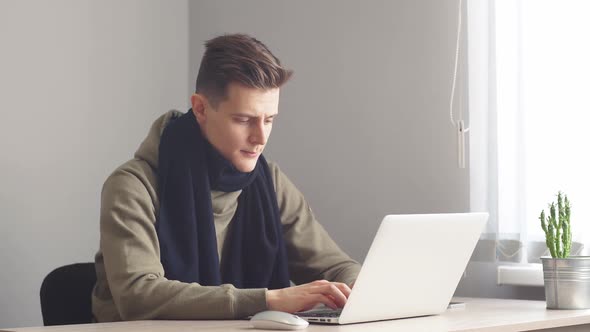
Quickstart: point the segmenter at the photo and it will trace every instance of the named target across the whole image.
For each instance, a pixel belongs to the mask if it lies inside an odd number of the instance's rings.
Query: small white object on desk
[[[497,267],[497,284],[500,285],[533,286],[544,286],[544,282],[542,266],[541,264],[532,263],[532,264],[501,265]]]
[[[289,313],[278,311],[264,311],[256,314],[250,319],[250,322],[253,327],[259,329],[282,330],[298,330],[307,328],[309,323],[303,319],[295,315]]]

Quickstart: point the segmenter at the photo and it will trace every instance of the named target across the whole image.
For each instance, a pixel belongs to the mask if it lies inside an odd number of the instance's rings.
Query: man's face
[[[255,167],[256,163],[266,144],[272,129],[273,120],[278,113],[279,93],[279,88],[263,90],[248,87],[233,82],[228,86],[227,98],[219,103],[215,110],[203,95],[195,94],[191,99],[195,115],[204,135],[208,140],[222,155],[226,159],[231,162],[236,169],[242,172],[251,172]]]

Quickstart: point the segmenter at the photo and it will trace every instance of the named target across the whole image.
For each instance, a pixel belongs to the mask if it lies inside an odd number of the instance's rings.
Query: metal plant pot
[[[567,258],[561,258],[541,257],[543,267],[546,301],[548,309],[590,309],[590,256],[571,256]]]

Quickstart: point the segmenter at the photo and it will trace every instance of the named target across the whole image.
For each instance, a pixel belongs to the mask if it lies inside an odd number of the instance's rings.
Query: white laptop
[[[312,323],[345,324],[440,314],[446,310],[488,218],[488,213],[458,213],[456,214],[435,214],[389,215],[383,219],[363,264],[357,280],[345,306],[340,310],[312,310],[295,314]]]

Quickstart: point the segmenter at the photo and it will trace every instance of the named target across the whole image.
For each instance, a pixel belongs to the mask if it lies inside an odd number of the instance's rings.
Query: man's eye
[[[273,122],[273,120],[271,117],[270,119],[266,119],[265,122],[265,123],[269,124]]]
[[[241,123],[248,123],[249,119],[247,118],[234,118],[236,122]]]

